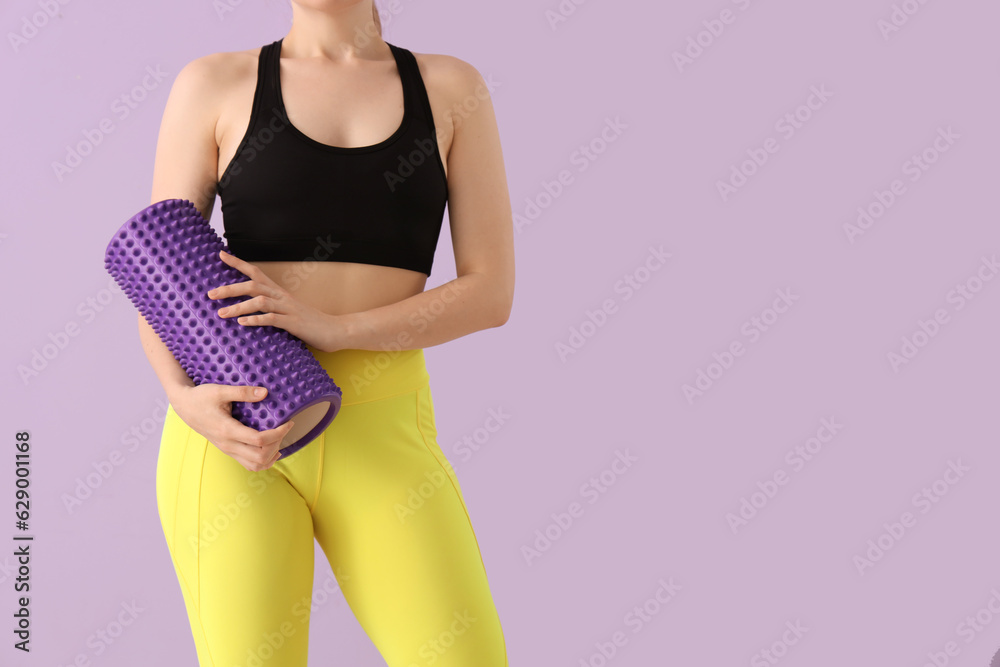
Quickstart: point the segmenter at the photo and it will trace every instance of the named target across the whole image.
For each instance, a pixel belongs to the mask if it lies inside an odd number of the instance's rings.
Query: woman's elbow
[[[509,319],[512,308],[513,298],[513,289],[511,285],[510,289],[498,290],[497,297],[494,302],[496,304],[493,309],[492,327],[497,327],[505,325]]]
[[[477,310],[481,315],[484,328],[494,328],[504,325],[508,321],[512,308],[514,288],[512,276],[506,276],[496,272],[479,271],[468,274],[475,277],[477,292],[476,300],[481,306]],[[469,280],[474,280],[470,276]]]
[[[493,318],[491,328],[494,328],[502,326],[507,323],[510,313],[510,307],[505,309],[497,309]]]

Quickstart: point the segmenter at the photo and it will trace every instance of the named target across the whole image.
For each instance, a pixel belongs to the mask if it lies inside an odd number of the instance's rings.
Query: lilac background
[[[501,85],[493,92],[514,212],[520,216],[565,169],[573,180],[516,234],[517,296],[509,324],[427,350],[441,444],[460,477],[501,617],[512,665],[763,665],[760,651],[773,647],[786,665],[923,665],[954,641],[950,665],[987,665],[1000,644],[999,450],[996,425],[1000,280],[976,281],[982,258],[997,257],[999,6],[983,0],[926,3],[886,39],[877,24],[893,14],[893,2],[586,2],[553,29],[545,16],[558,1],[495,3],[401,0],[385,22],[385,39],[414,51],[455,54]],[[5,292],[0,489],[3,545],[12,544],[13,432],[27,427],[33,437],[33,652],[28,658],[11,650],[12,547],[0,546],[0,605],[4,620],[0,664],[68,665],[81,653],[102,666],[196,664],[187,618],[157,516],[154,487],[163,392],[139,345],[133,307],[119,294],[95,312],[80,304],[109,295],[101,256],[112,231],[148,202],[158,126],[171,82],[183,64],[206,53],[257,47],[286,34],[291,12],[283,0],[242,1],[220,16],[210,0],[143,4],[98,0],[69,3],[17,51],[4,39],[1,255]],[[317,665],[384,665],[337,590],[313,613],[310,656]],[[61,182],[51,166],[105,116],[115,129]],[[716,185],[771,136],[780,148],[725,202]],[[906,186],[888,211],[851,244],[843,229],[897,178]],[[80,330],[38,376],[22,382],[17,369],[72,321]],[[125,461],[70,513],[62,499],[116,449]],[[733,21],[688,66],[678,69],[674,55],[727,8]],[[134,600],[142,613],[101,656],[87,639]],[[692,402],[682,391],[736,340],[746,351]],[[124,120],[112,112],[112,102],[141,82],[147,65],[168,75]],[[889,359],[940,308],[949,318],[909,362],[894,370]],[[906,511],[916,520],[879,560],[860,572],[856,560]],[[782,470],[787,480],[735,533],[726,517]],[[959,138],[914,182],[903,163],[933,147],[938,129],[950,127]],[[556,351],[608,298],[616,309],[565,362]],[[833,93],[789,139],[774,123],[807,102],[813,85]],[[530,564],[523,551],[575,501],[583,512]],[[843,426],[800,470],[785,455],[815,435],[825,417]],[[782,288],[798,297],[755,342],[740,327],[768,309]],[[611,466],[619,450],[638,459],[591,503],[582,485]],[[598,139],[609,117],[627,126],[584,171],[575,157],[580,146]],[[38,2],[9,0],[0,9],[2,31],[19,33]],[[470,458],[454,448],[465,437],[481,437],[491,408],[511,416]],[[455,278],[451,244],[445,224],[429,288]],[[660,270],[642,274],[650,245],[672,255]],[[614,285],[636,271],[647,282],[628,299]],[[652,603],[661,579],[681,587],[668,603]],[[949,293],[966,282],[977,293],[961,309]],[[618,631],[628,640],[607,661],[599,653]],[[333,576],[317,546],[316,589]],[[638,630],[628,613],[647,602],[653,612]],[[783,632],[797,622],[808,630],[783,648]],[[950,485],[944,473],[955,460],[968,469]],[[134,452],[122,440],[133,427],[142,435]],[[934,504],[913,501],[926,488],[937,489]],[[963,624],[980,611],[979,631]]]

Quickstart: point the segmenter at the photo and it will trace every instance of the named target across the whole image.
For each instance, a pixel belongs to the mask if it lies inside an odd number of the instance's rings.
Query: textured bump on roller
[[[219,250],[230,250],[190,200],[168,199],[151,204],[124,223],[109,242],[105,255],[105,267],[195,384],[255,385],[267,387],[268,395],[259,402],[232,402],[232,417],[255,430],[269,430],[287,422],[303,409],[328,400],[331,405],[321,421],[301,438],[280,450],[282,459],[298,451],[322,432],[339,412],[342,392],[299,337],[275,326],[241,325],[233,318],[220,317],[216,310],[246,300],[245,296],[211,299],[206,295],[211,288],[249,280],[243,273],[221,261]]]

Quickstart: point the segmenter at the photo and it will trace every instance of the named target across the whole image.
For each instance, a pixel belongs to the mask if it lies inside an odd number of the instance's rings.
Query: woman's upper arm
[[[496,290],[501,323],[507,320],[513,298],[514,278],[513,218],[497,122],[487,85],[482,76],[472,65],[454,57],[447,57],[449,105],[454,133],[447,160],[450,228],[458,276],[472,272],[488,275]]]
[[[173,82],[163,114],[158,136],[153,173],[151,203],[173,198],[186,199],[192,202],[208,221],[215,203],[218,166],[218,145],[216,139],[216,126],[219,114],[218,91],[222,88],[219,71],[223,54],[212,54],[193,60],[183,67]]]

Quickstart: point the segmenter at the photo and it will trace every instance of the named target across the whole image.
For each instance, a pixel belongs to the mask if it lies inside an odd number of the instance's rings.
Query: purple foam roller
[[[216,310],[246,300],[246,296],[211,299],[206,295],[210,289],[250,279],[221,260],[219,250],[230,250],[190,200],[169,199],[154,203],[133,216],[120,227],[106,248],[105,267],[197,386],[206,383],[265,386],[269,391],[265,399],[255,402],[232,402],[232,417],[255,430],[270,430],[294,418],[296,424],[281,443],[280,459],[288,457],[316,438],[332,421],[340,409],[342,392],[301,339],[276,326],[240,325],[235,317],[221,318]]]

